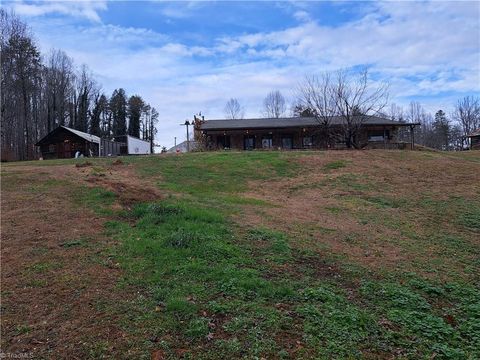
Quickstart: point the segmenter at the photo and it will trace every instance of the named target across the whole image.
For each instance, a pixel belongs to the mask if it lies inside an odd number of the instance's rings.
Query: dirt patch
[[[122,165],[124,164],[122,160],[118,159],[112,162],[113,167],[114,166]]]
[[[135,297],[135,293],[125,289],[119,291],[116,286],[121,275],[119,267],[103,251],[117,244],[103,234],[105,219],[84,208],[80,211],[72,201],[74,187],[79,185],[98,186],[114,191],[123,207],[128,207],[137,202],[159,198],[161,194],[149,183],[138,178],[130,166],[116,166],[114,172],[109,166],[98,169],[104,176],[93,175],[91,167],[62,166],[19,166],[11,167],[5,166],[2,170],[2,197],[1,210],[2,250],[1,254],[2,310],[2,353],[30,354],[35,358],[63,358],[67,359],[88,358],[109,354],[128,352],[129,335],[120,326],[112,305]]]
[[[76,169],[77,168],[80,168],[92,166],[92,163],[88,161],[85,162],[81,163],[80,163],[75,164]]]
[[[114,164],[100,169],[100,171],[90,172],[82,172],[79,174],[71,174],[82,178],[90,186],[99,186],[108,190],[112,191],[117,195],[119,204],[128,209],[135,203],[151,201],[155,201],[163,198],[163,194],[158,189],[153,182],[148,179],[140,179],[131,165],[126,165],[120,160],[116,160]]]

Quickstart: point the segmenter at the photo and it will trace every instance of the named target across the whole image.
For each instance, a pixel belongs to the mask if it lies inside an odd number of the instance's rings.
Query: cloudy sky
[[[200,111],[208,118],[222,118],[226,101],[233,96],[244,106],[246,118],[260,116],[263,98],[270,90],[279,89],[291,103],[297,83],[306,75],[334,69],[368,66],[373,79],[389,81],[391,101],[404,106],[412,100],[420,101],[429,112],[444,109],[448,113],[456,100],[464,95],[480,95],[480,2],[411,1],[397,2],[297,2],[289,1],[267,2],[238,2],[82,1],[24,1],[4,2],[2,6],[11,8],[30,25],[42,52],[46,54],[52,48],[62,49],[75,60],[76,65],[87,64],[107,94],[122,86],[129,95],[139,94],[160,112],[157,141],[162,145],[172,146],[175,135],[179,141],[185,139],[184,128],[178,125]]]

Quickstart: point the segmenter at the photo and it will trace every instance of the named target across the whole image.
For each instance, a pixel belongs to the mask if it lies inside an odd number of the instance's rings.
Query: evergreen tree
[[[129,121],[128,128],[128,134],[140,138],[140,120],[145,103],[141,97],[137,95],[134,95],[129,98],[128,103],[128,117]]]
[[[433,125],[434,136],[435,140],[435,147],[440,149],[447,150],[449,149],[450,129],[450,124],[443,110],[438,110],[435,114]]]
[[[110,101],[109,105],[112,117],[112,132],[114,137],[117,136],[126,135],[127,131],[127,125],[126,121],[127,111],[127,98],[124,89],[120,88],[113,91]]]

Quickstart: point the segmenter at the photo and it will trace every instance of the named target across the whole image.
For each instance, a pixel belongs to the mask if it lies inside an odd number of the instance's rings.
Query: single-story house
[[[207,149],[234,149],[238,150],[265,149],[304,149],[327,148],[337,149],[346,147],[346,142],[343,130],[345,123],[343,117],[335,116],[329,119],[329,140],[325,141],[325,136],[319,121],[313,117],[267,118],[204,120],[204,118],[195,117],[195,131],[200,133],[204,138]],[[361,125],[355,135],[355,141],[359,148],[378,148],[397,149],[414,148],[414,128],[419,123],[403,123],[376,116],[364,116],[362,120]],[[410,138],[408,142],[398,142],[398,132],[400,128],[409,128]]]
[[[470,149],[473,150],[480,150],[480,129],[477,129],[477,130],[467,135],[466,137],[470,139]]]

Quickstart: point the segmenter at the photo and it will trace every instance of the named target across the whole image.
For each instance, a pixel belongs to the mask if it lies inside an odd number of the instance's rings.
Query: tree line
[[[74,62],[64,51],[52,49],[46,56],[42,56],[29,27],[14,14],[0,9],[1,43],[1,144],[2,160],[22,160],[35,159],[39,154],[34,144],[49,132],[61,125],[109,139],[128,134],[149,141],[153,145],[159,113],[147,103],[139,95],[128,96],[123,88],[115,89],[110,97],[104,93],[100,85],[86,65],[76,68]]]
[[[280,118],[288,115],[296,117],[314,117],[318,123],[318,128],[325,142],[325,147],[340,136],[345,142],[348,147],[357,147],[357,135],[362,125],[369,116],[373,115],[382,117],[403,123],[411,123],[420,124],[414,127],[413,133],[416,144],[441,150],[461,150],[468,147],[468,140],[466,136],[480,127],[480,101],[479,97],[467,96],[457,101],[451,114],[446,114],[441,108],[433,115],[424,109],[418,101],[412,101],[406,109],[394,103],[389,104],[388,84],[383,82],[374,82],[369,78],[367,68],[356,72],[341,70],[330,72],[325,72],[319,75],[307,75],[298,85],[294,92],[294,101],[290,108],[290,114],[287,114],[287,102],[281,92],[277,90],[272,91],[264,98],[261,113],[266,118]],[[245,111],[236,98],[231,98],[226,104],[224,110],[226,119],[243,119]],[[410,142],[410,128],[401,127],[398,134],[398,141]],[[343,121],[340,130],[333,131],[332,122],[334,117],[341,117]]]
[[[412,101],[406,108],[393,104],[383,113],[388,118],[404,123],[418,123],[421,125],[415,128],[415,142],[423,146],[441,150],[462,150],[468,147],[468,140],[467,136],[480,127],[480,98],[472,96],[466,96],[455,103],[453,110],[449,115],[440,109],[433,114],[425,110],[423,106],[417,101]],[[408,135],[404,131],[399,134],[401,140],[405,139]]]

